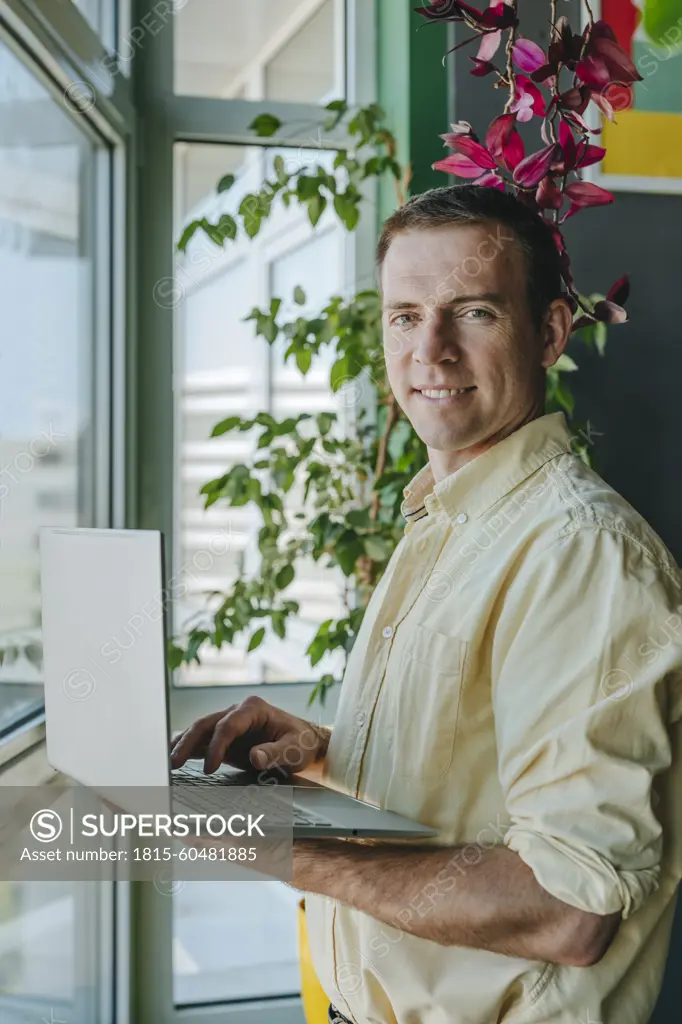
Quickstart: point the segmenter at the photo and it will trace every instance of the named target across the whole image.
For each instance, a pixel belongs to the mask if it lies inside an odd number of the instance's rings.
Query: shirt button
[[[457,515],[456,520],[457,522],[462,524],[466,522],[468,520],[468,516],[466,513],[462,512]]]
[[[389,625],[383,628],[382,633],[383,637],[389,639],[393,636],[394,632],[394,628]]]
[[[364,712],[360,711],[356,716],[356,721],[359,726],[363,725],[365,721],[366,716]]]

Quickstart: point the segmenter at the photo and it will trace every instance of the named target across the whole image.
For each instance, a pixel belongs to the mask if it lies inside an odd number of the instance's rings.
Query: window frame
[[[57,101],[71,83],[80,82],[92,89],[93,107],[78,115],[78,127],[98,144],[96,160],[106,163],[105,174],[95,173],[96,200],[90,229],[94,236],[93,258],[98,287],[93,317],[96,350],[93,403],[96,411],[95,499],[94,510],[97,525],[125,526],[129,502],[130,460],[128,429],[129,413],[126,390],[136,349],[136,324],[133,314],[136,272],[136,247],[134,237],[138,123],[133,110],[131,84],[79,10],[41,0],[0,0],[0,38]],[[106,1024],[127,1024],[130,1018],[131,934],[131,883],[101,884],[93,891],[98,905],[88,922],[96,928],[81,937],[94,954],[93,938],[102,942],[98,988],[88,1006],[88,1018]],[[41,785],[56,776],[47,761],[45,743],[45,706],[0,736],[0,785]],[[128,0],[119,0],[119,29],[128,12]]]

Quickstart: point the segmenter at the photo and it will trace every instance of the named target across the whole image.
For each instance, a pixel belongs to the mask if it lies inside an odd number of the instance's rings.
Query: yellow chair
[[[327,1024],[329,1001],[317,977],[312,963],[305,916],[305,900],[301,899],[298,905],[298,933],[301,979],[301,992],[306,1024]]]

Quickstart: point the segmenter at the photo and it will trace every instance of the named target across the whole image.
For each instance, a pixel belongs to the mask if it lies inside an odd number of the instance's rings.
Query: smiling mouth
[[[475,386],[470,386],[465,388],[451,389],[414,389],[416,393],[430,400],[444,400],[459,397],[475,390]]]

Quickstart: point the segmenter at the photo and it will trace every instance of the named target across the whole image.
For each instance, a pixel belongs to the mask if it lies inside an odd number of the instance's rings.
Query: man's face
[[[553,363],[558,354],[548,359],[541,333],[533,326],[527,302],[527,282],[524,256],[510,230],[494,223],[410,230],[393,238],[384,260],[382,278],[384,346],[388,377],[395,398],[430,452],[456,453],[507,435],[527,419],[542,413],[543,387],[542,365]],[[444,397],[424,393],[424,389],[465,389],[465,393]]]

